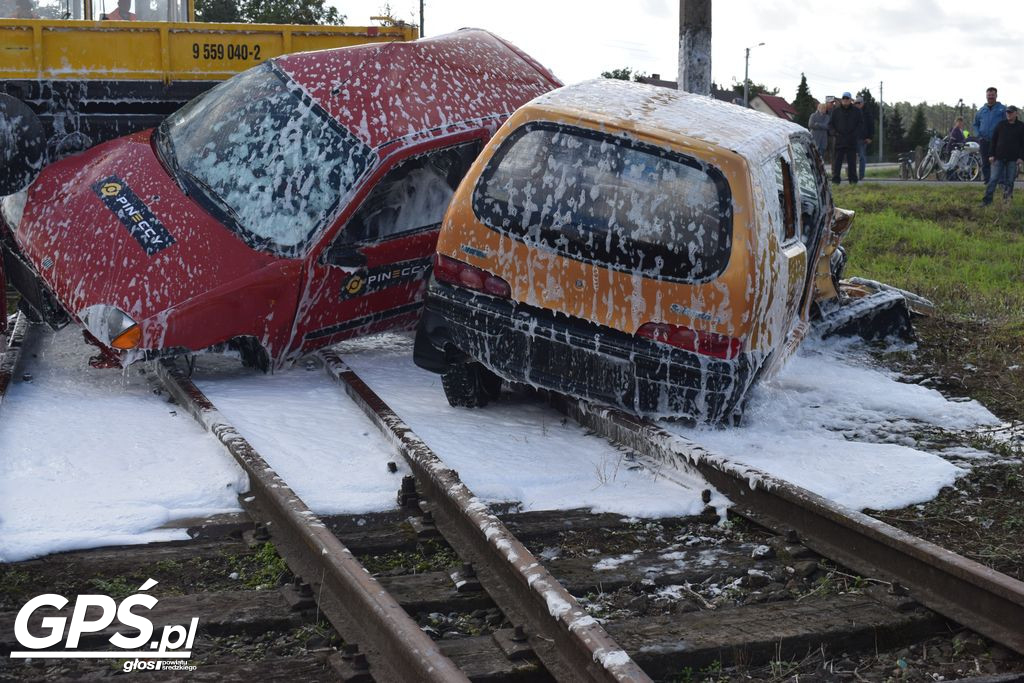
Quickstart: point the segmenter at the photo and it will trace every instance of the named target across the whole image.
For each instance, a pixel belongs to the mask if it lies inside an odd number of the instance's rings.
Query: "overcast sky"
[[[877,99],[880,80],[884,82],[884,100],[955,104],[961,97],[966,104],[982,104],[986,86],[997,85],[1001,102],[1024,105],[1024,3],[1014,0],[978,4],[943,0],[861,0],[839,7],[827,2],[803,0],[717,0],[713,3],[712,76],[721,86],[743,81],[745,47],[766,43],[751,50],[750,79],[780,89],[780,94],[792,102],[803,71],[815,98],[868,87]],[[676,81],[678,69],[678,0],[636,0],[632,2],[548,0],[515,0],[507,3],[484,0],[425,0],[426,36],[470,26],[489,29],[517,45],[550,68],[567,84],[599,76],[600,72],[625,66]],[[386,5],[380,0],[328,0],[346,14],[349,25],[364,25]],[[395,17],[418,23],[419,0],[390,0]]]

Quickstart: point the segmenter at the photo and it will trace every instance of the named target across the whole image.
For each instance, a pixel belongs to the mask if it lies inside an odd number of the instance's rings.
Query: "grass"
[[[979,206],[983,190],[979,183],[960,186],[929,187],[898,185],[879,185],[841,186],[835,190],[836,205],[857,211],[853,229],[844,241],[849,257],[846,274],[869,277],[916,292],[933,300],[943,315],[971,319],[981,319],[1010,326],[1014,335],[1023,332],[1019,321],[1024,320],[1024,204],[1019,196],[1007,207],[998,202],[989,207]]]

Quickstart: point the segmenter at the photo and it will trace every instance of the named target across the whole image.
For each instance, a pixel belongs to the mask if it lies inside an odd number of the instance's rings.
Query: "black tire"
[[[262,345],[254,337],[238,337],[229,344],[239,352],[241,361],[243,367],[250,368],[265,373],[269,371],[270,367],[270,360],[269,355]]]
[[[47,142],[44,127],[32,110],[23,102],[4,93],[0,93],[0,196],[16,193],[25,188],[38,176],[46,161]]]
[[[453,366],[441,376],[442,384],[446,398],[451,406],[456,407],[481,408],[487,405],[490,401],[497,399],[500,393],[501,379],[479,363],[473,362]]]

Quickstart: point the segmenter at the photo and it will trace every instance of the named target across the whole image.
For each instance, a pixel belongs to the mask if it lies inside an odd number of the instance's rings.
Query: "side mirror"
[[[18,99],[0,92],[0,196],[16,193],[26,188],[38,175],[45,163],[47,147],[45,131],[39,119],[27,105]]]
[[[365,266],[367,262],[367,256],[359,251],[357,247],[353,245],[334,245],[327,251],[323,260],[326,265],[332,265],[347,268],[357,268]]]

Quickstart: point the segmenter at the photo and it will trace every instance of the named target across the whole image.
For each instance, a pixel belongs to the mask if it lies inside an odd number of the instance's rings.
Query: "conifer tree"
[[[793,107],[796,111],[795,122],[806,127],[808,124],[809,118],[816,108],[817,103],[811,95],[809,89],[805,75],[801,72],[801,80],[796,92],[796,96],[793,102]]]

